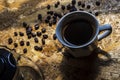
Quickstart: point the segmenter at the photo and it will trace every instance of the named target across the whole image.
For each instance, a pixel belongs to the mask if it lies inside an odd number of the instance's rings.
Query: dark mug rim
[[[68,47],[71,48],[81,48],[89,45],[93,42],[94,42],[97,37],[99,33],[99,25],[98,21],[95,16],[85,11],[76,11],[68,13],[65,15],[58,21],[56,31],[56,35],[58,39],[63,45]],[[70,43],[67,41],[63,40],[61,33],[61,25],[64,20],[71,15],[73,15],[74,14],[81,14],[82,15],[83,14],[89,16],[96,22],[93,23],[97,25],[95,26],[96,28],[96,32],[94,34],[93,38],[89,41],[82,45],[77,45]]]

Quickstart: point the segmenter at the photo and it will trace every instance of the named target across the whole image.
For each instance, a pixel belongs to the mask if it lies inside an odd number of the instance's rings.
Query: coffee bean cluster
[[[41,22],[37,24],[34,25],[34,27],[32,27],[28,24],[25,22],[22,23],[22,26],[25,28],[26,32],[27,33],[21,32],[16,32],[15,30],[14,35],[14,37],[19,37],[24,38],[24,36],[27,36],[28,41],[21,40],[19,43],[14,42],[13,38],[12,37],[8,38],[8,44],[11,45],[13,44],[15,49],[16,48],[19,46],[24,47],[22,46],[26,46],[26,48],[23,49],[23,53],[27,53],[28,51],[27,52],[27,47],[32,46],[31,45],[31,44],[29,40],[32,39],[34,39],[34,43],[37,44],[42,43],[41,45],[37,46],[35,44],[34,49],[34,50],[38,51],[42,51],[43,49],[43,45],[47,44],[46,43],[46,40],[50,37],[45,33],[47,32],[47,28],[44,26],[45,27],[40,27],[40,23],[43,23],[45,23],[49,25],[49,27],[51,27],[56,24],[59,20],[60,19],[66,14],[74,11],[83,11],[88,10],[88,12],[95,15],[96,16],[97,16],[101,13],[97,12],[93,12],[91,9],[91,5],[90,4],[86,4],[85,2],[75,0],[71,0],[71,2],[66,5],[61,4],[60,1],[57,1],[54,5],[50,5],[50,4],[46,6],[47,9],[46,14],[48,14],[44,17],[40,12],[37,16],[38,21],[39,21]],[[98,7],[101,6],[101,2],[100,1],[96,1],[94,4],[94,6]],[[61,10],[60,12],[54,11],[54,7],[56,10],[56,8],[60,8]],[[56,34],[53,34],[53,40],[56,40],[57,39]]]
[[[33,47],[34,49],[34,50],[38,51],[42,51],[43,50],[43,46],[41,46],[47,44],[45,42],[48,38],[49,37],[46,33],[46,31],[47,31],[45,27],[41,28],[43,27],[40,27],[40,24],[36,24],[32,27],[25,22],[22,23],[23,28],[24,26],[25,32],[20,31],[22,32],[14,32],[13,36],[14,35],[13,37],[17,37],[24,38],[26,35],[28,40],[29,41],[26,41],[22,40],[17,43],[14,41],[12,37],[8,38],[8,44],[11,45],[13,44],[14,45],[14,49],[15,49],[19,46],[24,47],[25,45],[26,48],[23,49],[23,53],[27,53],[28,52],[27,47],[28,47],[31,46],[30,39],[34,39],[34,43],[37,44]],[[37,46],[36,45],[38,44],[41,43],[41,45]]]

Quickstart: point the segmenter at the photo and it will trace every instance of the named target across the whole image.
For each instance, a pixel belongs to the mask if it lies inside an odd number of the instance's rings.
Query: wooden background
[[[55,32],[56,26],[56,24],[52,25],[52,27],[51,28],[48,24],[44,23],[44,19],[45,19],[47,14],[45,13],[48,11],[46,7],[48,4],[51,5],[51,10],[60,13],[64,13],[61,9],[61,5],[66,5],[72,2],[71,1],[71,0],[24,0],[0,0],[0,43],[1,45],[5,45],[10,48],[16,50],[16,54],[21,54],[29,58],[38,65],[40,69],[42,69],[43,73],[45,77],[45,80],[120,80],[120,41],[120,0],[98,0],[101,2],[100,6],[96,6],[96,4],[95,4],[97,0],[77,0],[75,1],[80,1],[85,4],[85,8],[82,8],[86,11],[90,11],[94,14],[97,12],[101,13],[97,16],[97,18],[101,25],[107,24],[111,24],[111,25],[113,29],[112,34],[106,38],[100,41],[98,46],[101,50],[97,53],[93,52],[93,54],[83,59],[79,58],[79,60],[71,57],[61,55],[64,53],[64,47],[62,50],[62,45],[57,41],[59,40],[53,40],[53,36]],[[14,32],[23,32],[25,35],[25,29],[22,25],[23,22],[25,22],[31,26],[32,28],[37,22],[41,28],[37,31],[41,31],[42,28],[46,28],[46,34],[48,35],[48,39],[46,40],[46,44],[44,45],[43,46],[41,42],[42,37],[37,38],[41,41],[38,44],[34,43],[33,39],[28,40],[26,35],[23,37],[19,37],[21,36],[14,37]],[[19,46],[15,49],[12,43],[12,45],[8,45],[8,39],[10,36],[13,40],[13,44],[14,42],[18,43],[22,40],[30,42],[31,46],[27,47],[28,46],[22,46],[24,47]],[[44,48],[43,49],[42,51],[35,51],[34,48],[35,45],[40,45]],[[43,18],[43,20],[41,23],[37,18],[38,14],[42,14]],[[60,5],[56,8],[55,9],[54,4],[58,1],[60,1]],[[27,48],[28,52],[24,54],[23,51],[24,48]],[[91,5],[91,8],[89,9],[86,8],[86,5]],[[20,60],[20,64],[21,66],[24,61]],[[76,5],[77,9],[82,7],[79,7]],[[34,32],[36,32],[35,29]],[[67,12],[69,11],[64,11]]]

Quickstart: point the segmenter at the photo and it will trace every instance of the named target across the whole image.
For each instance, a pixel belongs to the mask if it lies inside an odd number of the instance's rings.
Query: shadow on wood
[[[112,60],[111,61],[111,56],[106,52],[102,50],[98,49],[98,50],[93,52],[90,56],[79,58],[75,58],[69,55],[64,55],[64,57],[61,64],[60,68],[61,72],[63,75],[63,80],[95,80],[97,77],[100,71],[100,66],[107,66],[111,64]],[[98,57],[98,54],[100,53],[108,58],[108,60],[106,61],[103,60]],[[63,54],[68,54],[70,53],[66,53],[66,52]]]

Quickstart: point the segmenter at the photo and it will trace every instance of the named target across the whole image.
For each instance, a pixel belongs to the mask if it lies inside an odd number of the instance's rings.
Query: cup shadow
[[[64,55],[65,54],[69,54],[69,52],[64,52],[64,54],[63,52],[64,57],[62,61],[60,66],[60,70],[63,76],[63,80],[95,80],[99,74],[100,72],[100,66],[108,66],[113,62],[110,55],[108,55],[110,54],[98,48],[97,50],[93,51],[91,55],[86,57],[79,58],[75,58],[70,55]],[[100,53],[106,57],[108,58],[108,60],[104,60],[99,58],[98,55]]]

